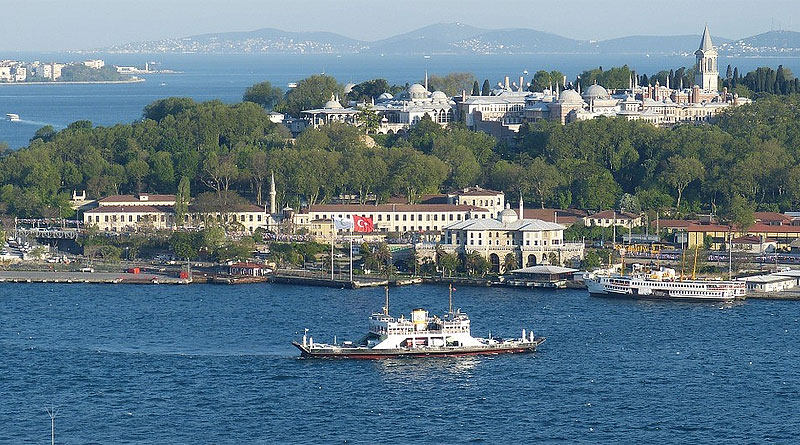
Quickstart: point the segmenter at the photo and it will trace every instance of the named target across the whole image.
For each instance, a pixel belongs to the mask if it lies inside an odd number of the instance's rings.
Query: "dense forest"
[[[73,190],[86,190],[92,199],[115,193],[175,193],[183,177],[194,195],[201,193],[223,200],[237,194],[262,204],[271,171],[275,173],[280,203],[295,207],[328,201],[341,193],[386,200],[389,196],[405,196],[412,202],[424,193],[440,192],[477,184],[506,191],[513,202],[521,193],[530,205],[600,209],[651,210],[684,215],[703,211],[724,213],[737,204],[760,210],[795,210],[800,208],[800,95],[767,95],[750,104],[726,112],[714,124],[702,126],[681,125],[668,129],[622,119],[603,118],[564,125],[546,122],[526,124],[514,143],[500,142],[487,134],[469,131],[458,122],[445,129],[426,119],[405,135],[366,135],[359,129],[339,124],[306,131],[293,140],[285,127],[270,122],[265,106],[288,100],[292,107],[317,106],[343,87],[327,75],[318,77],[305,91],[301,86],[284,96],[267,87],[261,96],[252,91],[246,102],[230,105],[215,101],[197,103],[187,98],[165,98],[147,106],[140,121],[100,128],[81,120],[58,132],[47,126],[40,129],[26,148],[5,151],[0,160],[0,213],[22,217],[71,217],[68,201]],[[362,85],[356,94],[374,93],[374,85]]]

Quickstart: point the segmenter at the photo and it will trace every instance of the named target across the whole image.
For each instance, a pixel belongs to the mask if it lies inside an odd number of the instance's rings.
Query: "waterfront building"
[[[772,225],[761,223],[756,223],[744,231],[732,226],[719,224],[711,222],[690,225],[686,230],[688,237],[688,247],[693,249],[695,245],[703,246],[707,244],[712,249],[724,249],[730,239],[748,235],[763,239],[774,240],[777,249],[790,248],[791,243],[800,238],[800,226],[794,225]]]
[[[13,81],[12,70],[13,69],[9,66],[0,66],[0,82],[9,82]]]
[[[97,69],[99,70],[105,66],[105,64],[104,60],[100,59],[94,59],[90,60],[87,60],[83,62],[83,66],[84,65],[90,68]]]
[[[374,225],[374,231],[382,234],[395,233],[400,234],[412,232],[437,235],[442,232],[444,227],[455,222],[473,219],[485,219],[490,218],[490,211],[485,208],[462,204],[380,204],[376,205],[344,204],[323,204],[311,206],[307,211],[294,214],[294,224],[299,227],[304,227],[314,221],[327,220],[335,218],[350,219],[354,215],[371,219]]]
[[[527,267],[545,263],[555,265],[568,264],[580,261],[584,254],[584,243],[565,243],[563,239],[564,225],[544,221],[537,219],[520,219],[517,214],[525,214],[521,203],[519,212],[513,210],[507,205],[497,218],[466,219],[447,225],[439,243],[421,243],[416,246],[417,253],[423,257],[435,258],[437,251],[462,254],[478,253],[490,262],[492,271],[498,273],[505,272],[505,264],[514,264]]]
[[[95,226],[99,231],[120,232],[143,232],[155,230],[174,230],[181,226],[186,228],[201,229],[211,224],[221,224],[233,228],[239,227],[241,232],[254,233],[256,229],[267,227],[267,214],[264,208],[249,204],[233,207],[225,211],[208,211],[199,209],[191,204],[180,225],[176,220],[175,209],[176,195],[161,195],[139,194],[137,195],[116,195],[103,198],[97,201],[95,207],[83,212],[83,221],[86,226]]]

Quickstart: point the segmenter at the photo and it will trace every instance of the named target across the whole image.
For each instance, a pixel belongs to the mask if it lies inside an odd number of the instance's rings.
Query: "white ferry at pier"
[[[584,280],[590,295],[639,299],[658,299],[678,301],[731,301],[745,298],[746,294],[745,282],[714,280],[682,280],[677,278],[674,269],[662,268],[655,271],[638,273],[631,275],[587,275]]]
[[[453,312],[451,303],[449,312],[442,317],[430,316],[426,310],[419,308],[412,311],[410,319],[401,316],[397,318],[390,316],[388,310],[388,287],[387,290],[387,302],[382,313],[372,314],[369,319],[369,333],[358,343],[347,341],[331,344],[318,343],[308,336],[308,329],[306,329],[301,342],[291,343],[300,350],[302,357],[319,358],[376,359],[399,357],[421,357],[483,355],[532,352],[545,341],[545,337],[536,337],[532,331],[522,330],[522,337],[510,339],[488,337],[478,338],[471,336],[469,316],[459,310]]]

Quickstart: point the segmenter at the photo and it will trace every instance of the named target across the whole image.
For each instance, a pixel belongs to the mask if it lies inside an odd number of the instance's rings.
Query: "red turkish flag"
[[[372,232],[374,229],[374,225],[372,219],[370,218],[354,215],[352,215],[354,226],[353,232]]]

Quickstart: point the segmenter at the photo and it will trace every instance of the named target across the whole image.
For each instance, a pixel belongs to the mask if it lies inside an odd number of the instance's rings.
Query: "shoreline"
[[[136,79],[113,81],[63,81],[41,82],[4,82],[0,83],[0,87],[8,85],[80,85],[87,84],[85,85],[98,84],[127,84],[144,82],[147,80],[143,78],[136,78]]]

